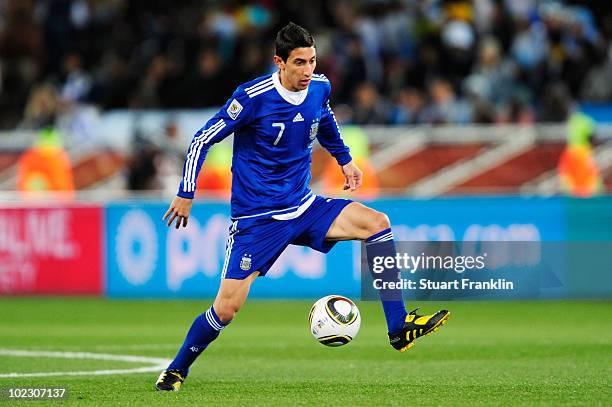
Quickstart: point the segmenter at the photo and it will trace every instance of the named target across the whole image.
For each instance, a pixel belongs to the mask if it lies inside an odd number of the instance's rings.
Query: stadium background
[[[311,29],[317,41],[318,71],[332,79],[332,104],[357,163],[366,171],[365,186],[355,197],[389,214],[400,240],[486,240],[611,242],[612,238],[612,12],[606,2],[513,0],[308,2],[308,7],[296,1],[182,1],[179,6],[167,1],[77,0],[0,0],[0,305],[4,311],[0,317],[0,386],[16,383],[7,373],[60,372],[116,368],[117,362],[80,362],[48,355],[34,359],[16,355],[16,350],[76,351],[171,357],[190,321],[216,292],[228,229],[231,141],[213,147],[204,167],[189,228],[182,231],[167,230],[161,218],[178,185],[183,157],[191,138],[239,83],[272,71],[273,33],[290,20]],[[458,319],[402,367],[386,353],[383,323],[376,304],[362,302],[365,328],[351,349],[328,353],[309,342],[305,317],[310,301],[333,292],[359,298],[359,244],[342,242],[327,256],[299,247],[290,247],[264,281],[255,283],[251,297],[276,301],[256,301],[210,353],[211,363],[223,364],[221,383],[212,383],[203,361],[192,384],[191,401],[218,401],[234,391],[233,402],[296,402],[316,386],[332,392],[340,380],[324,372],[350,365],[355,369],[353,385],[338,393],[338,400],[361,404],[384,403],[401,384],[387,370],[437,365],[417,383],[439,380],[448,387],[417,393],[416,403],[477,402],[604,404],[610,401],[610,376],[612,271],[608,263],[598,268],[578,267],[564,280],[564,290],[530,296],[531,302],[448,302]],[[274,397],[248,386],[255,378],[241,372],[241,360],[226,355],[243,334],[257,339],[252,352],[245,363],[260,366],[282,392]],[[326,195],[341,196],[337,168],[320,148],[313,155],[313,189]],[[132,400],[94,393],[114,376],[76,377],[68,382],[73,391],[89,402]],[[151,383],[150,373],[125,380],[126,389],[138,388],[142,403],[156,402],[143,389]],[[494,345],[507,349],[521,345],[527,361],[490,348]],[[491,381],[492,369],[508,369],[508,383]],[[457,366],[471,366],[474,375],[456,381]],[[162,333],[154,310],[173,316]],[[55,382],[33,376],[25,382],[35,385]],[[268,331],[286,333],[285,341],[271,337]],[[375,365],[380,384],[366,374]],[[197,393],[197,384],[214,390],[212,394]],[[320,367],[308,366],[301,357],[312,358]],[[557,337],[556,333],[572,331],[575,338]],[[515,399],[501,395],[509,389],[517,393]],[[298,374],[290,369],[297,356]]]

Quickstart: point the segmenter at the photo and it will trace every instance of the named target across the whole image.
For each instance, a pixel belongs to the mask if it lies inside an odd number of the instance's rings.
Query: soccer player
[[[345,179],[344,189],[353,191],[360,187],[363,173],[353,162],[348,148],[343,141],[329,102],[331,86],[325,75],[315,74],[316,60],[315,41],[310,33],[296,24],[290,23],[277,32],[274,61],[279,70],[239,86],[224,106],[195,134],[188,151],[179,190],[163,218],[169,226],[186,227],[195,193],[197,176],[210,146],[233,134],[231,220],[219,290],[212,306],[195,319],[175,358],[160,375],[156,383],[157,390],[179,391],[193,362],[233,319],[246,299],[251,285],[257,276],[264,276],[286,247],[291,244],[307,246],[324,253],[328,253],[338,240],[364,240],[370,258],[370,247],[376,247],[376,253],[395,257],[395,248],[389,219],[385,214],[348,199],[334,199],[317,196],[309,188],[312,147],[316,139],[336,159]],[[392,296],[382,300],[391,345],[400,352],[409,349],[415,339],[434,331],[448,319],[448,311],[442,310],[430,315],[417,315],[415,311],[407,313],[401,296]]]

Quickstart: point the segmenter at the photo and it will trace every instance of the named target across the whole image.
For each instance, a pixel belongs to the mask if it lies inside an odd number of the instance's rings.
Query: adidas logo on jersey
[[[294,117],[293,122],[297,122],[304,121],[304,119],[301,114],[301,113],[298,112],[296,116]]]

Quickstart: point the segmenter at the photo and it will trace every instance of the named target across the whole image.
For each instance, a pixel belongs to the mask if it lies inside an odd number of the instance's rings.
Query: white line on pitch
[[[96,345],[89,347],[90,349],[103,350],[135,350],[158,349],[177,349],[177,343],[165,343],[163,344],[147,344],[125,345]]]
[[[36,351],[5,349],[0,349],[0,355],[19,357],[37,357],[52,358],[75,359],[102,360],[154,364],[153,366],[139,367],[140,368],[86,371],[39,372],[27,373],[20,373],[16,372],[8,373],[0,373],[0,378],[30,377],[69,376],[104,375],[125,374],[135,373],[154,372],[165,368],[170,361],[167,359],[128,355],[121,355],[81,352],[66,352]]]

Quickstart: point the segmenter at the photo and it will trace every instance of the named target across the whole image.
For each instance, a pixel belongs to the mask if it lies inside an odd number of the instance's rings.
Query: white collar
[[[283,99],[290,103],[294,105],[300,105],[304,100],[308,92],[308,88],[300,91],[291,91],[285,88],[280,82],[279,74],[278,71],[272,74],[272,80],[275,87],[278,92]]]

